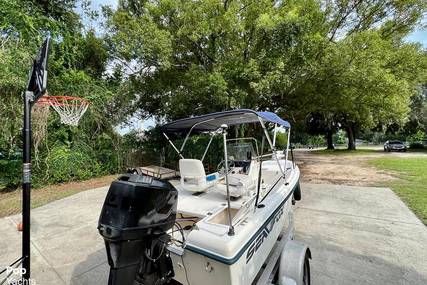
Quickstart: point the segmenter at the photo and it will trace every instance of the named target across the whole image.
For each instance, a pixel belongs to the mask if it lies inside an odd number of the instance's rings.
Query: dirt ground
[[[397,179],[392,173],[379,170],[367,164],[367,160],[378,157],[399,155],[400,156],[410,156],[415,154],[407,153],[384,153],[380,151],[367,154],[350,155],[342,154],[338,155],[330,154],[321,154],[307,150],[297,150],[295,153],[295,159],[301,171],[301,181],[308,183],[320,183],[362,186],[377,186],[389,181]]]

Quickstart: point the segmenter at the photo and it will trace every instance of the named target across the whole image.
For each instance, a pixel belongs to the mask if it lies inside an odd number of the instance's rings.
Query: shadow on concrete
[[[90,255],[87,260],[77,265],[74,270],[69,285],[108,285],[108,277],[110,268],[107,261],[106,256],[103,262],[97,265],[94,265],[94,260],[99,261],[99,256],[106,250],[98,250],[98,251]],[[173,280],[165,285],[177,285],[181,284]]]
[[[311,267],[311,276],[313,285],[343,285],[372,285],[384,284],[391,285],[423,285],[427,284],[427,276],[407,266],[400,266],[385,260],[377,256],[373,256],[366,252],[366,254],[356,253],[323,240],[318,235],[308,236],[297,234],[297,239],[304,242],[309,245],[312,254]],[[398,262],[399,257],[396,257],[396,262]]]
[[[105,252],[105,249],[101,249],[89,255],[86,260],[76,265],[73,271],[71,279],[69,283],[71,285],[107,285],[108,283],[109,266]]]
[[[361,284],[372,285],[376,284],[399,285],[404,284],[411,285],[423,285],[427,284],[427,277],[409,267],[400,266],[385,260],[377,256],[373,256],[368,253],[364,254],[356,253],[323,240],[317,235],[305,237],[297,235],[297,239],[305,242],[310,246],[312,254],[311,266],[312,282],[313,285],[357,285]],[[71,285],[107,285],[108,280],[109,267],[106,258],[100,261],[100,256],[104,255],[103,249],[89,255],[87,259],[76,266],[73,272],[70,282]]]

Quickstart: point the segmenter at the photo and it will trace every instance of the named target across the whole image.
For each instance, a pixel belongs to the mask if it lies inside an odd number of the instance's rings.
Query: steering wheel
[[[217,168],[217,172],[221,174],[225,174],[225,161],[223,160],[218,164]],[[234,161],[228,161],[228,173],[226,174],[229,174],[235,166],[235,165]]]

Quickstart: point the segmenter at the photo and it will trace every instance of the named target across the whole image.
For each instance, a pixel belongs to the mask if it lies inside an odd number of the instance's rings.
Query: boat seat
[[[250,176],[243,174],[229,174],[228,176],[230,197],[236,197],[234,198],[240,197],[246,194],[251,190],[255,188],[255,186],[254,182],[251,178]],[[226,183],[223,179],[222,183],[218,183],[216,186],[217,191],[223,194],[223,195],[227,195]]]
[[[217,183],[219,176],[218,172],[207,175],[206,174],[201,160],[193,159],[179,159],[179,167],[181,179],[180,181],[183,189],[192,192],[205,192],[209,188],[213,186]]]

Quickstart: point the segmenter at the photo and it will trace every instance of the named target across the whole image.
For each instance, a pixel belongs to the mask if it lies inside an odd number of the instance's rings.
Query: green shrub
[[[285,149],[287,145],[287,136],[286,134],[281,132],[277,132],[276,137],[276,145],[277,149]]]
[[[422,145],[422,142],[425,136],[425,133],[423,131],[419,130],[416,133],[411,135],[407,137],[407,141],[411,143],[418,143]]]
[[[64,145],[59,146],[56,146],[52,149],[47,158],[47,165],[49,165],[47,182],[52,183],[60,183],[79,180],[83,180],[100,175],[101,171],[101,166],[92,156],[89,148],[76,146],[71,149]]]
[[[410,143],[410,148],[413,149],[424,149],[424,145],[422,143],[418,142],[414,142]]]
[[[22,161],[18,160],[0,160],[0,191],[11,190],[15,189],[21,184],[22,170]]]
[[[423,131],[419,130],[417,132],[407,137],[407,140],[410,144],[410,148],[413,149],[423,149],[424,147],[424,146],[422,142],[425,136],[425,134]]]
[[[335,134],[333,136],[333,140],[334,144],[345,144],[346,142],[346,135],[345,131],[341,130],[340,130]]]
[[[91,147],[81,143],[78,145],[79,150],[84,150],[88,155],[92,157],[92,159],[96,160],[101,167],[101,174],[109,174],[115,172],[117,172],[119,163],[118,160],[118,155],[114,145],[112,137],[108,133],[103,133],[98,136],[97,141],[92,144],[91,143]]]
[[[308,140],[308,145],[313,146],[324,146],[325,144],[325,140],[324,136],[320,135],[316,135],[318,136],[310,136]]]

